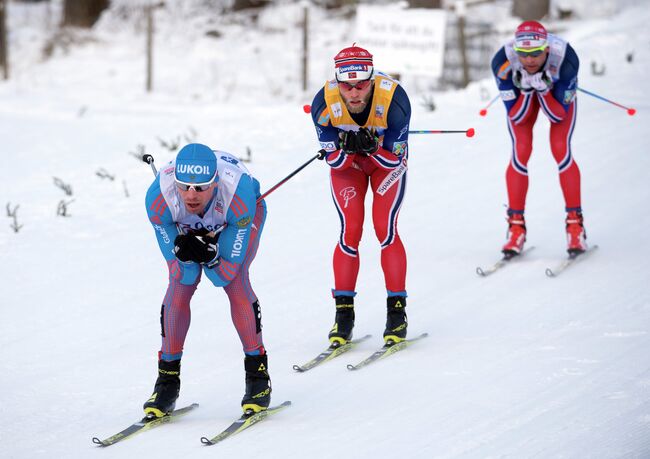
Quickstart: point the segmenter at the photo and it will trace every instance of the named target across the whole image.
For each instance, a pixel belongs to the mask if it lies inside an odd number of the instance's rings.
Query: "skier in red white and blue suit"
[[[180,391],[180,365],[184,343],[190,324],[190,302],[203,273],[215,287],[222,287],[229,297],[232,320],[240,338],[245,356],[246,392],[241,404],[244,411],[263,411],[269,406],[271,390],[266,352],[263,343],[260,305],[249,280],[249,268],[256,255],[266,216],[266,205],[264,201],[256,202],[260,195],[259,183],[239,160],[226,152],[216,151],[202,144],[188,144],[181,149],[174,160],[160,170],[146,195],[146,209],[169,273],[169,282],[161,310],[162,347],[159,353],[159,374],[152,397],[143,405],[146,415],[161,417],[173,410]]]
[[[409,98],[400,84],[385,74],[375,71],[371,54],[367,50],[353,45],[340,51],[335,57],[335,79],[328,81],[316,95],[311,106],[311,113],[321,147],[327,152],[325,159],[330,168],[331,192],[341,223],[340,237],[333,256],[334,277],[335,285],[332,291],[336,307],[335,323],[328,335],[331,345],[335,347],[345,344],[351,339],[354,322],[354,297],[360,261],[359,249],[364,219],[364,199],[369,186],[373,195],[372,214],[375,233],[381,247],[381,262],[387,293],[387,319],[384,339],[389,345],[404,340],[407,332],[406,301],[406,278],[407,258],[397,227],[398,216],[404,198],[406,186],[408,150],[408,133],[411,111]]]
[[[576,123],[576,96],[579,61],[577,54],[568,42],[546,31],[542,24],[535,21],[526,21],[518,26],[514,38],[509,41],[497,52],[492,61],[492,68],[501,97],[506,107],[508,128],[512,141],[512,155],[506,173],[509,206],[508,211],[509,228],[507,241],[502,250],[507,257],[520,254],[526,239],[526,229],[524,217],[526,195],[528,188],[528,173],[527,164],[532,152],[533,128],[540,109],[550,122],[550,148],[559,170],[559,179],[565,202],[566,217],[567,249],[569,253],[581,253],[587,248],[581,205],[581,174],[571,150],[571,139]]]

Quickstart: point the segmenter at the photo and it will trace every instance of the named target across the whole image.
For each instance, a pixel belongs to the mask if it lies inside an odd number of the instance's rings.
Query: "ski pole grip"
[[[143,154],[142,158],[143,162],[144,162],[150,165],[154,176],[157,176],[157,172],[156,168],[154,164],[154,159],[152,155],[148,154]]]

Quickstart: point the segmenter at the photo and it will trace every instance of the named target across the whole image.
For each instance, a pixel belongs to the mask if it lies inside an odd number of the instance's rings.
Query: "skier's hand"
[[[516,70],[513,75],[513,84],[523,92],[529,92],[535,90],[532,86],[532,81],[533,75],[528,74],[526,71]]]
[[[359,151],[359,139],[357,131],[342,131],[340,134],[340,142],[339,142],[341,150],[346,154],[357,154]]]
[[[551,89],[552,85],[552,79],[548,71],[540,72],[532,75],[530,83],[532,88],[543,95],[547,93]]]
[[[219,264],[219,254],[218,235],[204,234],[206,235],[192,234],[180,234],[175,238],[173,251],[176,257],[183,262],[194,262],[206,265],[209,269]]]
[[[357,135],[358,141],[359,150],[363,155],[368,156],[372,155],[378,151],[379,147],[378,140],[374,133],[366,128],[360,128]]]

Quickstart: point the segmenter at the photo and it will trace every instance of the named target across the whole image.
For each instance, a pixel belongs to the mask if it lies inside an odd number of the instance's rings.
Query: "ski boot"
[[[526,230],[525,221],[523,213],[519,213],[508,210],[508,216],[507,220],[509,225],[507,235],[507,243],[502,247],[502,252],[506,258],[511,258],[519,254],[523,249],[524,244],[526,240]]]
[[[392,296],[387,298],[387,315],[386,328],[383,334],[384,340],[386,345],[391,346],[406,339],[408,322],[407,324],[407,316],[405,311],[406,303],[406,296]]]
[[[180,387],[180,360],[170,361],[159,360],[158,365],[158,377],[154,387],[154,391],[152,395],[143,406],[144,411],[148,417],[155,417],[160,418],[170,413],[174,410],[176,401],[179,395]]]
[[[263,355],[246,355],[244,363],[245,371],[245,375],[246,391],[241,403],[244,413],[248,415],[266,410],[269,406],[272,392],[271,383],[268,371],[267,353]]]
[[[355,316],[354,309],[354,300],[352,296],[341,296],[335,296],[336,311],[335,322],[328,335],[331,347],[339,347],[345,344],[352,339],[352,333],[354,325]]]
[[[578,254],[587,250],[586,236],[586,232],[583,225],[583,217],[581,211],[569,211],[565,220],[566,224],[567,240],[568,245],[566,250],[570,254]]]

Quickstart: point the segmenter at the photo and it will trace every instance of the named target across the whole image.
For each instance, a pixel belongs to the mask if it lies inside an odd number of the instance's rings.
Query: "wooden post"
[[[305,92],[308,88],[308,53],[309,55],[308,47],[309,39],[308,41],[309,29],[309,10],[308,3],[304,1],[303,6],[303,22],[302,65],[302,88]]]
[[[3,76],[4,80],[8,80],[9,78],[8,49],[7,41],[8,37],[8,34],[6,26],[6,0],[0,0],[0,65],[3,69]]]
[[[455,5],[456,12],[458,19],[458,29],[459,47],[461,55],[463,75],[463,87],[467,87],[470,81],[469,72],[469,66],[467,56],[465,30],[465,18],[466,12],[465,3],[462,1],[458,1]]]
[[[153,15],[154,6],[149,4],[146,8],[147,25],[146,40],[146,91],[151,93],[152,89],[153,55],[153,36],[154,32]]]
[[[49,33],[50,32],[52,28],[52,11],[51,0],[47,0],[46,9],[46,29]]]

